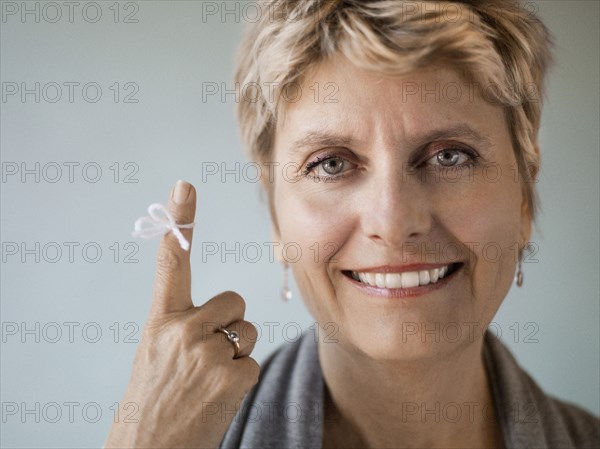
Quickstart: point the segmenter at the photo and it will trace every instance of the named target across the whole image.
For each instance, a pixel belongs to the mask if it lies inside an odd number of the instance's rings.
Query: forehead
[[[388,139],[393,142],[416,140],[423,134],[430,134],[438,129],[471,129],[483,135],[494,135],[507,130],[502,107],[486,101],[482,94],[482,87],[450,68],[434,67],[413,72],[400,76],[387,76],[358,68],[342,57],[338,57],[320,64],[307,73],[300,87],[296,86],[283,100],[276,130],[275,144],[298,139],[319,129],[351,137],[353,141],[366,142],[375,139]]]

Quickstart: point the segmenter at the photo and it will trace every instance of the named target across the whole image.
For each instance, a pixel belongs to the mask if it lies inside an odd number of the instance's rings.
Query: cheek
[[[521,220],[521,190],[518,184],[514,182],[510,176],[504,176],[495,182],[480,179],[464,191],[463,200],[449,203],[442,209],[438,209],[445,218],[443,222],[454,238],[469,248],[469,255],[472,295],[477,302],[484,304],[494,313],[511,286],[517,259]]]
[[[328,269],[330,263],[343,261],[341,251],[345,248],[345,244],[352,233],[353,225],[351,208],[341,198],[335,199],[330,195],[319,194],[314,191],[310,192],[305,186],[292,186],[280,196],[286,200],[277,202],[277,211],[280,223],[281,239],[284,259],[288,261],[301,294],[309,310],[316,319],[324,321],[331,320],[338,313],[330,309],[337,303],[334,299],[336,295]]]
[[[292,242],[301,246],[303,257],[298,262],[311,265],[322,265],[326,262],[341,248],[350,234],[352,226],[352,211],[347,202],[348,196],[332,194],[323,190],[322,186],[316,184],[315,186],[307,185],[293,185],[282,190],[281,197],[286,199],[278,202],[278,214],[281,224],[281,236],[283,243]]]
[[[488,182],[482,183],[478,209],[482,215],[479,219],[482,246],[482,255],[487,262],[504,261],[516,261],[515,256],[519,239],[521,222],[521,207],[522,193],[519,184],[514,181],[511,176],[505,175],[497,182]],[[497,254],[493,251],[492,247],[498,248]]]

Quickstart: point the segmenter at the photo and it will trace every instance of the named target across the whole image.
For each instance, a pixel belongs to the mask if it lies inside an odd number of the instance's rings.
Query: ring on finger
[[[224,333],[232,344],[234,348],[234,359],[238,358],[241,349],[240,348],[240,343],[239,345],[240,338],[238,333],[234,331],[229,331],[226,329],[221,327],[216,331]]]

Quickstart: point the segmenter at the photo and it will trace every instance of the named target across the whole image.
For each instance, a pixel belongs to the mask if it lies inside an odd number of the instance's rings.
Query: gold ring
[[[220,328],[216,330],[223,333],[227,336],[227,337],[229,341],[233,344],[235,353],[234,354],[234,359],[238,358],[241,349],[240,348],[239,342],[240,338],[238,333],[234,331],[228,331],[228,330],[224,328]]]

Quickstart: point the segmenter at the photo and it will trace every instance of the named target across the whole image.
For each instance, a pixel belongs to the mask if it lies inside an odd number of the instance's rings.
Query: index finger
[[[188,310],[194,306],[191,296],[191,276],[190,257],[192,242],[193,228],[178,228],[190,244],[189,251],[182,249],[176,236],[170,231],[163,236],[158,250],[156,274],[154,286],[154,294],[152,306],[152,313],[158,314]],[[171,191],[167,207],[177,225],[193,223],[195,217],[196,201],[196,192],[194,187],[185,181],[179,180]]]

